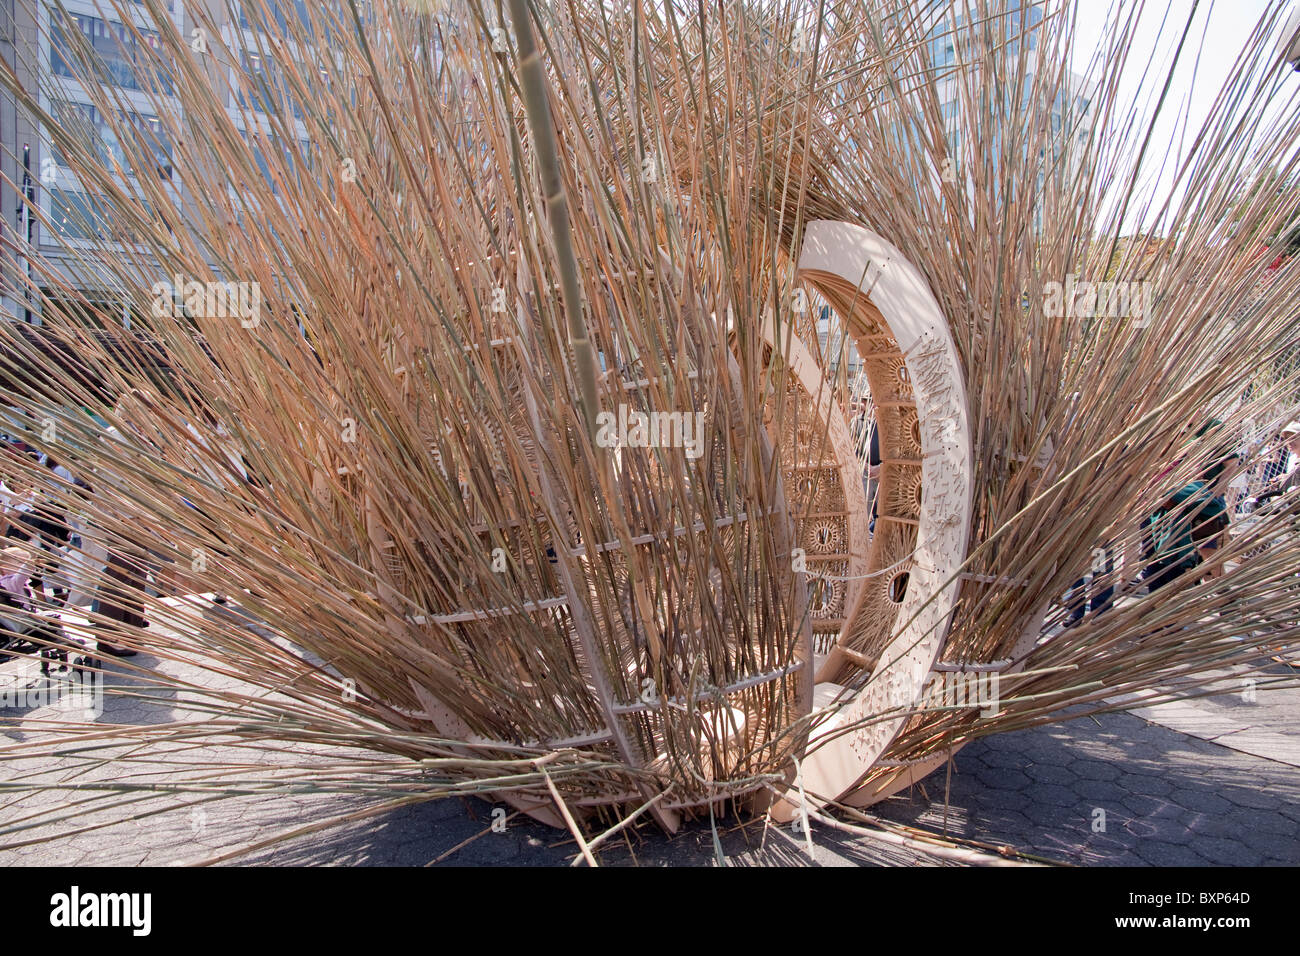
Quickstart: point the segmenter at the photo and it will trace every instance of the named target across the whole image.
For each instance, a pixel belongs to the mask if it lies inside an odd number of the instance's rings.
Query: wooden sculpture
[[[149,582],[128,587],[151,626],[115,630],[112,645],[143,652],[116,665],[178,694],[169,720],[130,731],[132,747],[66,785],[103,787],[102,807],[126,807],[119,770],[164,799],[193,782],[161,760],[171,746],[227,741],[285,767],[261,773],[258,758],[206,767],[203,787],[233,797],[248,783],[365,793],[381,807],[476,792],[559,827],[644,816],[666,829],[727,806],[778,818],[877,801],[929,772],[974,737],[1171,694],[1171,679],[1200,679],[1294,639],[1295,499],[1245,527],[1199,571],[1164,589],[1140,583],[1144,529],[1170,493],[1229,460],[1227,450],[1296,416],[1298,279],[1281,247],[1300,213],[1295,177],[1300,112],[1274,43],[1282,18],[1266,14],[1181,167],[1194,187],[1171,199],[1142,192],[1153,122],[1118,93],[1138,14],[1119,15],[1086,96],[1067,70],[1075,23],[1070,8],[1038,22],[1022,4],[988,0],[921,15],[905,0],[840,3],[819,14],[804,3],[529,4],[342,2],[283,17],[274,3],[104,3],[126,24],[118,73],[106,78],[100,48],[45,4],[19,0],[56,68],[0,67],[0,78],[57,169],[21,200],[43,240],[18,240],[6,266],[11,298],[42,320],[0,328],[0,396],[13,410],[11,433],[83,479],[77,488],[21,452],[7,464],[107,552],[145,553]],[[874,532],[833,349],[818,338],[822,305],[865,367],[883,456]],[[66,721],[8,744],[3,759],[24,760],[113,734],[111,707],[101,723]],[[63,623],[52,647],[96,670],[97,611],[43,608]],[[950,701],[926,695],[945,674],[996,681],[997,697]],[[102,561],[74,560],[85,594],[111,586]],[[1121,601],[1072,615],[1109,584]],[[953,61],[935,62],[936,39],[953,44]],[[1128,236],[1135,210],[1154,235]]]

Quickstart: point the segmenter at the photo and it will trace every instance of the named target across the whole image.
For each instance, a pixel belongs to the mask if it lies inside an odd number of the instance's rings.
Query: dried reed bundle
[[[269,637],[146,599],[149,632],[118,629],[112,642],[238,678],[276,698],[254,703],[255,691],[218,695],[208,709],[238,701],[239,717],[204,724],[215,733],[260,739],[274,710],[276,738],[355,746],[453,767],[457,781],[495,780],[519,758],[575,749],[592,774],[550,773],[567,804],[604,804],[669,794],[652,812],[674,827],[678,808],[756,791],[784,776],[811,684],[802,581],[789,567],[788,514],[761,425],[762,396],[738,368],[719,321],[772,257],[747,233],[734,255],[656,241],[658,231],[695,236],[708,206],[683,206],[672,223],[635,142],[585,158],[551,82],[530,60],[522,11],[507,51],[496,51],[489,25],[458,10],[459,35],[395,5],[310,12],[310,22],[277,26],[270,10],[252,11],[268,73],[227,90],[231,34],[199,15],[201,53],[155,9],[157,45],[139,51],[166,88],[149,89],[180,183],[146,175],[148,142],[122,136],[135,176],[129,191],[72,129],[58,127],[32,92],[14,89],[24,107],[46,120],[77,179],[113,213],[102,224],[121,245],[75,258],[76,281],[59,283],[58,263],[38,261],[46,336],[70,342],[102,386],[92,389],[66,375],[27,382],[11,399],[56,423],[57,453],[93,486],[87,518],[109,547],[177,574],[181,592],[233,594]],[[132,328],[167,357],[161,375],[80,330],[80,315],[45,290],[80,288],[102,262],[141,318]],[[184,299],[195,291],[247,282],[247,312]],[[629,416],[651,412],[663,435],[606,434],[601,411],[622,431]],[[540,769],[514,783],[517,803],[551,803]],[[71,73],[92,78],[96,62],[75,36],[67,42]],[[28,338],[14,335],[9,363],[15,374],[37,363]],[[109,421],[121,438],[107,442],[87,411]],[[104,89],[93,87],[102,114],[115,115]],[[537,35],[549,43],[556,24],[544,20]],[[175,680],[142,666],[150,682]]]

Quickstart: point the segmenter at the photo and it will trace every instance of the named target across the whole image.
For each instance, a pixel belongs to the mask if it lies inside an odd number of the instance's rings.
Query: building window
[[[93,105],[56,100],[51,106],[51,112],[62,130],[69,133],[106,166],[118,165],[130,175],[139,176],[129,152],[145,156],[145,172],[170,178],[172,169],[171,147],[162,125],[157,117],[133,112],[121,114],[135,131],[135,143],[128,149],[121,143],[117,134],[108,124],[103,113]],[[52,151],[55,161],[64,168],[72,166],[56,144]]]
[[[106,207],[94,197],[77,188],[66,189],[51,187],[46,190],[49,200],[49,214],[54,230],[62,239],[99,242],[109,241],[136,242],[139,238],[133,234],[124,234],[120,221],[114,228],[114,217],[109,214],[112,206]],[[155,215],[150,203],[141,202],[146,215]]]
[[[107,216],[93,198],[82,192],[73,190],[50,189],[50,213],[53,225],[59,236],[66,239],[85,240],[104,240],[108,239]]]
[[[80,14],[66,14],[52,9],[50,25],[50,67],[55,75],[79,80],[77,45],[73,35],[79,31],[94,54],[102,77],[112,84],[127,90],[160,90],[168,95],[172,94],[172,81],[165,71],[153,69],[150,65],[150,53],[142,48],[134,32],[122,24]],[[139,30],[144,43],[156,50],[160,46],[157,32]]]
[[[287,0],[264,0],[271,14],[271,18],[282,35],[287,32],[289,24],[287,9],[292,6],[294,15],[300,27],[306,32],[311,33],[311,20],[305,0],[292,0],[292,4]],[[248,3],[242,3],[240,7],[239,24],[242,29],[249,30],[260,28],[265,22],[257,12],[257,8]],[[251,22],[249,16],[250,6],[254,12]]]
[[[288,95],[277,65],[267,57],[253,52],[244,52],[240,54],[243,77],[237,97],[240,107],[250,108],[259,113],[280,112],[287,101],[294,116],[301,120],[303,116],[300,106]]]

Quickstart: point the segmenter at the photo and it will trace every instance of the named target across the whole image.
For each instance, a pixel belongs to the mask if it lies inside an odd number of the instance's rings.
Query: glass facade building
[[[159,57],[159,28],[143,0],[132,0],[119,9],[90,0],[45,0],[35,10],[35,23],[26,11],[9,17],[13,63],[26,65],[25,87],[39,93],[39,103],[70,142],[59,148],[54,132],[22,114],[15,119],[9,150],[16,159],[9,175],[17,187],[6,196],[6,220],[14,225],[20,243],[27,237],[47,261],[69,263],[69,282],[80,287],[64,247],[130,241],[112,228],[101,203],[76,176],[77,157],[112,168],[125,189],[137,192],[146,176],[181,197],[186,187],[183,172],[175,166],[170,130],[180,127],[179,103],[172,98],[174,80]],[[267,155],[281,141],[271,133],[268,110],[284,111],[296,119],[300,157],[310,157],[310,140],[275,63],[267,54],[267,36],[259,34],[256,7],[244,3],[233,16],[224,0],[167,0],[162,5],[181,37],[194,35],[200,22],[218,25],[221,43],[236,53],[236,64],[228,69],[227,111],[240,136],[252,145],[256,167],[266,179],[274,179]],[[268,0],[271,17],[262,27],[269,33],[285,33],[291,24],[319,36],[324,27],[310,24],[313,11],[319,20],[324,9],[303,0]],[[97,303],[93,324],[109,323],[119,312],[121,324],[130,327],[130,310],[112,306],[113,290],[83,289],[84,297]],[[39,322],[38,308],[24,299],[21,280],[11,278],[4,286],[4,312]],[[87,71],[99,82],[96,90],[76,77]],[[123,129],[130,130],[134,142],[122,143]],[[290,175],[296,175],[300,162],[289,164]],[[24,260],[19,255],[15,274],[22,272]]]

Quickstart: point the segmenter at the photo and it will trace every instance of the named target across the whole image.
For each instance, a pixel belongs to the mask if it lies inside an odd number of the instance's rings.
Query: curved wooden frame
[[[893,393],[899,400],[881,402],[876,381],[871,383],[880,408],[915,408],[919,429],[920,461],[895,460],[882,474],[881,503],[913,467],[921,471],[913,551],[891,572],[909,571],[901,601],[893,606],[882,587],[865,587],[831,657],[819,672],[815,698],[821,706],[836,701],[836,710],[814,729],[802,767],[801,785],[813,804],[849,795],[876,763],[904,724],[941,652],[959,590],[958,571],[967,554],[972,506],[971,432],[962,367],[946,322],[923,276],[898,249],[870,230],[849,223],[818,221],[807,225],[796,276],[816,288],[837,310],[867,364],[885,358],[904,370]],[[889,638],[873,661],[850,646],[859,623],[883,617],[890,621]],[[871,566],[885,578],[878,551],[886,540],[878,517]],[[776,819],[791,819],[798,809],[789,797],[772,808]],[[846,686],[870,669],[870,676],[855,693]],[[831,674],[845,674],[843,684],[824,679]],[[889,458],[882,428],[882,458]]]

